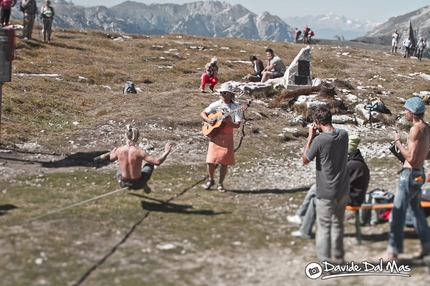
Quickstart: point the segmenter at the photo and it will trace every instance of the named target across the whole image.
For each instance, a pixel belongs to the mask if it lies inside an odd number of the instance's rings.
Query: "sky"
[[[387,21],[390,17],[394,17],[414,11],[430,4],[428,0],[337,0],[309,0],[305,1],[279,0],[224,0],[231,5],[239,4],[254,13],[259,14],[266,11],[283,19],[289,17],[310,15],[315,16],[332,12],[337,15],[344,16],[349,19],[367,20],[376,23],[382,23]],[[76,5],[88,7],[102,5],[107,7],[111,7],[125,2],[125,0],[66,0],[71,1]],[[152,0],[148,1],[144,0],[132,0],[135,2],[143,3],[148,5],[153,3],[162,4],[170,3],[175,4],[182,4],[196,2],[195,0]],[[54,7],[56,1],[51,1]]]

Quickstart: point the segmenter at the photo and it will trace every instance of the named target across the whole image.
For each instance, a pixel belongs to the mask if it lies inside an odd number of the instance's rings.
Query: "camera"
[[[313,276],[319,273],[320,271],[321,270],[317,267],[313,267],[315,268],[309,268],[309,275],[312,276]]]

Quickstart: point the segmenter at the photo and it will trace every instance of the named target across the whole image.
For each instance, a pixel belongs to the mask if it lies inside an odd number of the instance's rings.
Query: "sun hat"
[[[229,92],[233,94],[235,94],[235,92],[233,90],[233,85],[231,83],[227,82],[222,84],[220,90],[219,89],[220,94],[222,92]]]
[[[413,97],[409,99],[408,99],[405,104],[404,107],[414,114],[421,114],[425,112],[425,105],[423,101],[423,100],[418,97]]]
[[[218,60],[216,57],[213,57],[210,62],[210,64],[216,64]]]
[[[356,150],[357,150],[359,144],[361,140],[361,138],[357,135],[351,135],[349,136],[348,151],[348,155]]]

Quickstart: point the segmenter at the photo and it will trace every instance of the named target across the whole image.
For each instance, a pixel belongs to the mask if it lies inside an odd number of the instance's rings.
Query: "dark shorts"
[[[134,190],[143,189],[144,185],[148,182],[151,176],[154,169],[154,165],[147,163],[142,167],[141,172],[141,177],[137,179],[124,179],[122,178],[121,169],[118,169],[116,176],[119,183],[120,183],[121,187],[127,187]]]
[[[284,73],[279,71],[273,71],[272,73],[272,77],[275,78],[283,77],[284,75]]]

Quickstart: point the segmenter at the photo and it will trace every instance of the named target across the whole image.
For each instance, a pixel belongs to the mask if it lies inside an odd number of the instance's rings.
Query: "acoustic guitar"
[[[229,116],[238,112],[241,112],[247,109],[247,105],[243,105],[243,106],[231,111],[224,114],[220,111],[214,114],[209,114],[208,117],[210,119],[215,119],[215,124],[213,125],[203,121],[202,132],[205,136],[210,136],[212,131],[217,128],[220,127],[223,122],[223,119],[227,118]]]

